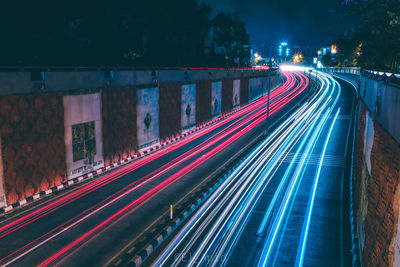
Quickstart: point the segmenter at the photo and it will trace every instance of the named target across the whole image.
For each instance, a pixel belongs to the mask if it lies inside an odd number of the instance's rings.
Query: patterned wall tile
[[[137,149],[137,142],[136,109],[136,89],[133,87],[121,87],[117,88],[107,88],[102,91],[102,105],[103,127],[103,149],[105,164],[106,166],[113,162],[120,160],[134,154]]]
[[[66,180],[65,152],[64,139],[64,113],[63,108],[62,93],[45,93],[47,94],[34,95],[0,96],[0,130],[2,141],[2,153],[4,169],[4,179],[7,203],[11,204],[26,197],[30,196],[40,191],[59,184]]]
[[[248,104],[249,94],[249,78],[245,77],[246,78],[241,78],[240,85],[240,105],[243,106],[247,104]]]
[[[211,117],[211,91],[212,81],[208,80],[210,81],[200,81],[196,83],[196,124],[199,125],[208,121]]]
[[[181,89],[182,83],[165,83],[160,85],[159,90],[159,135],[161,140],[167,139],[180,133],[181,129]]]
[[[232,103],[233,95],[233,80],[231,79],[226,79],[222,81],[222,115],[231,111],[233,107],[233,101]]]

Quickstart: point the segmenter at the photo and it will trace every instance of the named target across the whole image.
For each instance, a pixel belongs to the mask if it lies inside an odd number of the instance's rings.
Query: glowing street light
[[[293,58],[293,63],[296,64],[301,63],[303,59],[303,55],[299,53],[297,54],[295,54]]]
[[[262,59],[261,55],[259,53],[255,53],[254,56],[254,64],[258,64]]]
[[[336,54],[337,52],[337,46],[336,45],[332,45],[331,48],[331,52],[332,54]]]

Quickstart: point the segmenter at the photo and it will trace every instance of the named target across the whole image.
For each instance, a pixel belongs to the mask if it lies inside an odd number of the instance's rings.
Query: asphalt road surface
[[[255,148],[248,154],[246,158],[213,193],[174,233],[167,241],[162,243],[143,264],[147,266],[324,266],[351,266],[351,244],[349,230],[348,194],[349,181],[344,172],[349,156],[347,152],[351,142],[352,124],[354,112],[355,90],[350,84],[341,80],[337,81],[328,75],[320,73],[318,78],[320,86],[318,92],[299,108]]]

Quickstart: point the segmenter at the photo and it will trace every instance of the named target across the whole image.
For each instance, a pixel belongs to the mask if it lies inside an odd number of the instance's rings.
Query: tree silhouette
[[[219,54],[220,60],[226,62],[226,65],[231,66],[243,65],[245,61],[249,60],[250,54],[247,48],[245,47],[249,45],[249,36],[246,31],[245,24],[239,20],[238,16],[233,14],[229,13],[220,12],[211,22],[214,35],[215,41],[216,46],[222,50]]]
[[[344,52],[343,58],[353,62],[362,67],[382,70],[399,71],[400,57],[400,2],[397,0],[355,0],[346,2],[350,17],[355,18],[348,32],[351,34],[345,38],[341,38],[339,44],[339,49]],[[341,49],[340,45],[344,46]]]
[[[200,4],[195,0],[109,0],[87,1],[70,0],[48,1],[6,1],[0,10],[0,33],[3,37],[0,43],[0,65],[91,66],[166,66],[170,67],[179,66],[212,66],[217,64],[214,57],[206,51],[211,29],[211,9],[208,5]],[[246,36],[244,25],[234,25],[234,30],[237,35]],[[241,44],[235,43],[237,37],[230,39],[232,48]],[[224,34],[227,28],[217,30],[219,34]],[[238,24],[237,19],[231,22]]]

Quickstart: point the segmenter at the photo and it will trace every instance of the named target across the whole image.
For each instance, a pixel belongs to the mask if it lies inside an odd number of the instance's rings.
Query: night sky
[[[221,11],[238,12],[242,20],[246,23],[250,38],[252,43],[257,42],[263,42],[267,44],[277,43],[281,41],[287,41],[293,44],[302,45],[318,46],[327,44],[338,35],[343,34],[344,30],[343,12],[341,8],[341,2],[344,0],[201,0],[211,5],[215,13]]]

